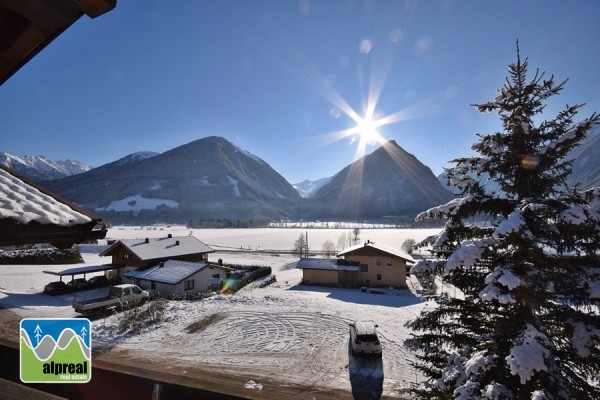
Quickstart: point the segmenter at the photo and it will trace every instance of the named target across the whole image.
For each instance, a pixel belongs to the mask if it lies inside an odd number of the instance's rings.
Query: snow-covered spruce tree
[[[417,219],[444,217],[447,221],[443,231],[432,240],[433,256],[431,260],[417,262],[410,272],[434,272],[440,276],[446,288],[456,287],[434,296],[436,307],[430,307],[408,324],[413,330],[413,336],[404,343],[417,353],[416,366],[429,380],[414,390],[418,398],[451,399],[600,399],[600,318],[599,314],[600,282],[600,214],[591,204],[600,197],[600,188],[585,190],[566,187],[565,180],[572,169],[568,154],[600,120],[596,113],[582,122],[574,124],[573,119],[582,105],[568,106],[551,120],[541,120],[546,100],[560,92],[567,81],[558,84],[538,71],[531,81],[527,80],[528,60],[521,61],[517,42],[517,63],[509,65],[509,76],[494,101],[475,106],[481,112],[497,111],[502,124],[502,132],[479,134],[479,141],[472,146],[477,156],[453,160],[454,167],[447,170],[449,182],[462,190],[462,197],[418,215]],[[486,193],[481,182],[487,176],[502,188],[496,193]]]

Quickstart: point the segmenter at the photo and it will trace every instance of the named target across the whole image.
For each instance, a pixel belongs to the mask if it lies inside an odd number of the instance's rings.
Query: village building
[[[302,258],[296,266],[303,271],[303,283],[317,285],[353,288],[362,287],[406,287],[406,277],[407,265],[414,264],[414,259],[407,253],[386,245],[368,240],[362,244],[350,247],[337,254],[337,258]]]
[[[118,241],[102,252],[101,251],[100,256],[112,256],[112,266],[120,267],[108,272],[118,276],[106,276],[110,279],[124,279],[129,272],[137,270],[146,271],[152,268],[160,266],[161,264],[171,260],[183,261],[191,263],[208,264],[208,254],[213,253],[213,249],[195,237],[191,236],[173,237],[170,233],[167,237],[136,239],[126,239]],[[157,275],[149,275],[149,277],[161,275],[162,272]],[[190,270],[194,268],[187,268]]]
[[[134,270],[125,273],[124,277],[131,280],[137,285],[143,289],[154,291],[160,294],[172,294],[177,295],[192,294],[213,291],[218,291],[220,283],[225,280],[227,273],[229,269],[219,265],[212,265],[206,262],[192,262],[176,260],[168,260],[151,267]]]

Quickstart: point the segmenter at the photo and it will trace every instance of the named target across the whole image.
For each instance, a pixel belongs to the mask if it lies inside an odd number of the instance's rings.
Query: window
[[[393,262],[392,258],[388,258],[387,261],[387,266],[392,266]]]
[[[382,258],[378,257],[376,259],[376,264],[377,266],[381,266],[382,262],[381,263],[381,259]]]
[[[194,280],[192,279],[193,280],[188,280],[184,282],[184,290],[189,290],[194,289]]]
[[[152,290],[156,289],[156,282],[152,281],[151,284],[151,289],[154,289]]]
[[[382,279],[382,274],[377,274],[376,280],[377,279],[379,281],[383,280]]]
[[[368,272],[368,264],[360,264],[360,272]]]
[[[220,274],[216,273],[218,274],[214,274],[210,277],[215,278],[220,278]]]

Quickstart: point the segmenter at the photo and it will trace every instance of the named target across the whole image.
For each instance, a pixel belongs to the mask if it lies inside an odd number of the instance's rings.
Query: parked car
[[[382,356],[382,346],[378,336],[377,330],[378,326],[372,322],[362,321],[359,321],[348,324],[350,325],[350,340],[353,355],[365,354],[374,355],[380,357]]]
[[[103,275],[98,275],[100,276],[95,276],[90,278],[88,281],[88,285],[93,288],[108,286],[110,283],[108,279]]]
[[[120,309],[137,306],[145,303],[149,297],[149,293],[143,290],[136,285],[130,284],[120,284],[122,285],[111,286],[108,291],[107,295],[100,297],[80,300],[76,299],[73,301],[72,306],[76,312],[83,314],[89,314],[100,313],[112,309]]]
[[[67,283],[67,289],[70,291],[74,291],[81,290],[89,288],[89,284],[87,280],[84,278],[77,278]]]
[[[44,290],[43,292],[50,295],[62,294],[67,292],[67,286],[65,282],[61,281],[54,281],[56,282],[51,282],[46,285],[45,284]]]

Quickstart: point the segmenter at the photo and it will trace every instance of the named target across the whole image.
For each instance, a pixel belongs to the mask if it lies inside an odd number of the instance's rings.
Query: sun
[[[386,141],[377,130],[378,126],[377,121],[373,120],[372,118],[367,116],[363,118],[359,118],[355,121],[356,123],[356,127],[355,129],[360,138],[360,142],[362,142],[366,145],[373,145],[378,143],[380,144]]]

